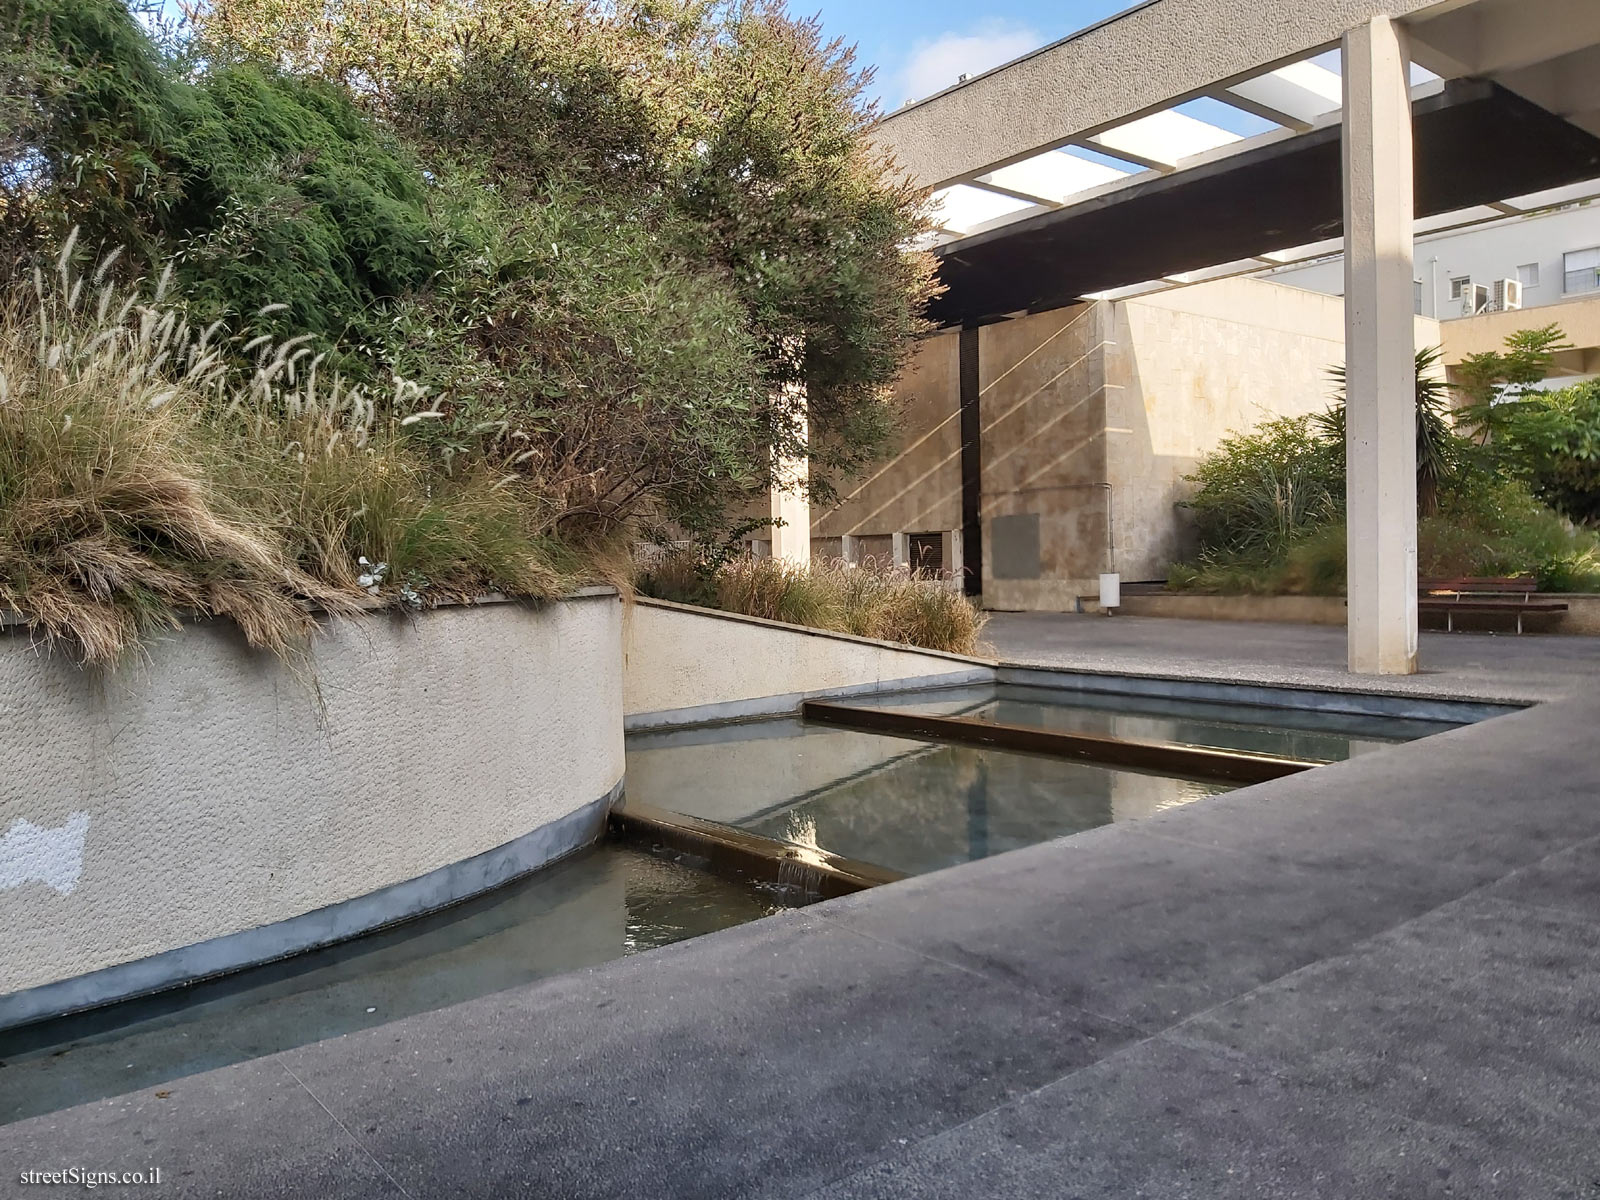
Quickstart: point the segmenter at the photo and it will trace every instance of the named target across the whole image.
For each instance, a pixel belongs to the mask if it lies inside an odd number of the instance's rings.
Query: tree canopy
[[[550,0],[508,7],[446,0],[222,0],[199,9],[193,35],[179,47],[158,45],[118,0],[14,0],[18,15],[5,26],[0,228],[13,258],[49,249],[80,227],[85,248],[123,247],[128,272],[172,262],[181,299],[197,319],[301,336],[343,372],[374,383],[399,373],[427,388],[407,432],[447,470],[466,459],[539,482],[557,509],[600,521],[665,518],[711,527],[769,478],[775,456],[809,457],[815,492],[878,453],[893,419],[884,396],[904,364],[932,283],[931,260],[909,248],[926,228],[924,197],[895,183],[865,134],[875,118],[853,52],[772,2]]]

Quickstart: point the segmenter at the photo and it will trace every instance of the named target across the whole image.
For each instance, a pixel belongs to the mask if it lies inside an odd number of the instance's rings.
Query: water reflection
[[[360,940],[190,988],[88,1014],[0,1034],[0,1124],[115,1095],[380,1024],[756,919],[779,908],[772,893],[622,847],[602,846],[474,902]]]
[[[782,721],[742,727],[726,741],[703,736],[683,745],[666,736],[629,744],[628,797],[910,873],[925,872],[1156,811],[1230,789],[1228,784],[1197,782],[985,748],[914,741]],[[787,755],[791,760],[785,770],[776,769]]]

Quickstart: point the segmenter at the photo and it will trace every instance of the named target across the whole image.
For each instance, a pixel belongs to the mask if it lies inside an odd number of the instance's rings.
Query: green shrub
[[[894,181],[869,132],[878,114],[865,97],[870,75],[855,64],[853,49],[825,38],[818,21],[791,19],[778,0],[731,4],[548,0],[539,4],[465,5],[439,0],[385,6],[339,0],[215,0],[201,26],[211,43],[341,85],[415,145],[427,166],[442,177],[464,163],[478,170],[513,211],[567,193],[592,205],[622,243],[653,241],[666,268],[659,285],[736,301],[729,339],[744,344],[762,383],[762,438],[746,446],[742,474],[765,480],[774,456],[810,459],[810,488],[826,501],[835,474],[860,467],[882,450],[894,415],[883,401],[922,327],[921,307],[934,288],[932,258],[909,248],[930,227],[925,196]],[[635,299],[617,285],[604,312],[626,309]],[[515,327],[522,314],[510,306],[491,314]]]
[[[1342,448],[1317,435],[1310,417],[1275,419],[1248,433],[1232,433],[1186,477],[1198,486],[1187,504],[1193,510],[1203,555],[1264,564],[1279,561],[1292,543],[1304,533],[1339,518],[1343,508],[1344,474]]]
[[[475,173],[462,170],[440,179],[434,190],[435,242],[445,263],[429,291],[409,297],[395,308],[388,355],[397,371],[426,389],[435,418],[417,424],[412,433],[448,462],[462,457],[529,480],[563,509],[564,521],[603,526],[661,511],[678,519],[738,506],[753,479],[752,451],[769,436],[768,393],[738,295],[727,279],[687,260],[654,230],[631,220],[601,197],[553,184],[537,201],[511,202]]]
[[[1522,393],[1521,399],[1496,406],[1504,411],[1498,418],[1498,429],[1492,450],[1506,470],[1527,482],[1537,497],[1573,520],[1591,525],[1600,523],[1600,381],[1590,380],[1559,391]]]

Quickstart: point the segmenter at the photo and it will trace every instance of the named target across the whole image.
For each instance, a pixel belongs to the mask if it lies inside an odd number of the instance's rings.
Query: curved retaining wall
[[[0,638],[0,1027],[137,994],[320,945],[463,899],[545,863],[597,837],[623,777],[621,605],[608,590],[537,608],[504,603],[337,623],[314,644],[315,688],[246,646],[226,621],[192,625],[154,647],[145,661],[106,676],[41,653],[18,631]]]
[[[628,729],[634,730],[792,712],[807,698],[836,697],[913,687],[945,686],[993,681],[996,664],[991,660],[956,655],[641,597],[628,610],[624,618],[625,708]]]

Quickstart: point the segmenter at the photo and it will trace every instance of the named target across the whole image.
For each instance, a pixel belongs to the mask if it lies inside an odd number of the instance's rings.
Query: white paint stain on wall
[[[86,836],[91,816],[82,811],[73,813],[60,827],[42,827],[24,819],[17,819],[0,839],[0,890],[15,888],[31,882],[41,882],[63,895],[73,892],[81,873]]]

